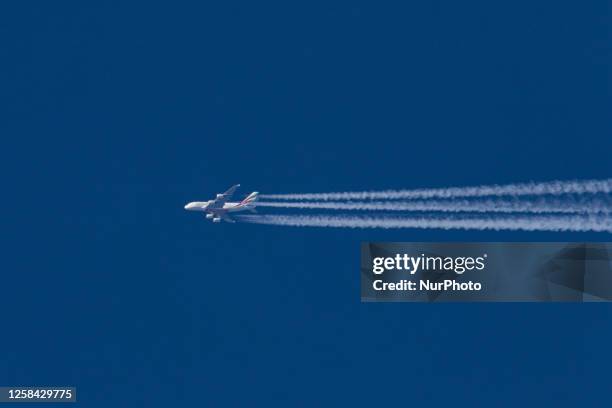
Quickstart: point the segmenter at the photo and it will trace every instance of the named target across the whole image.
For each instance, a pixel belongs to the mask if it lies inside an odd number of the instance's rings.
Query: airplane
[[[212,219],[213,222],[217,223],[223,220],[231,223],[236,222],[227,214],[231,212],[237,212],[247,210],[256,214],[255,208],[258,197],[258,192],[253,192],[241,201],[239,202],[228,202],[228,201],[241,184],[237,184],[228,189],[224,194],[217,194],[215,199],[202,202],[189,202],[184,208],[189,211],[197,211],[206,212],[206,219]]]

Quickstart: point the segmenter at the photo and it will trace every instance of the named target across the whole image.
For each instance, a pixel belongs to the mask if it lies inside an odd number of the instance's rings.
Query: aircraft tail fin
[[[248,205],[249,204],[254,204],[258,199],[258,192],[253,192],[247,196],[241,203],[242,204]]]

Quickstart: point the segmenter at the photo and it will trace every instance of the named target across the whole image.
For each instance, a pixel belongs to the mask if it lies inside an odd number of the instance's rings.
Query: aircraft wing
[[[225,203],[234,193],[238,188],[240,185],[240,183],[229,188],[225,193],[221,194],[217,194],[217,196],[209,206],[208,208],[211,209],[222,208]]]
[[[237,189],[239,186],[240,188],[240,183],[229,188],[223,195],[226,199],[229,199]]]

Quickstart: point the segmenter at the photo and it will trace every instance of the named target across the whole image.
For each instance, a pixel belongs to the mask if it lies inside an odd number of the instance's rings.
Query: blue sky
[[[359,242],[364,241],[608,241],[610,234],[296,229],[243,224],[214,225],[182,208],[187,201],[203,200],[237,182],[247,191],[274,193],[429,187],[610,177],[610,14],[607,2],[426,2],[408,5],[360,2],[256,3],[235,2],[113,2],[101,4],[35,2],[2,8],[3,152],[3,293],[0,302],[6,328],[0,344],[5,351],[0,377],[2,385],[73,384],[82,406],[198,404],[209,406],[383,404],[515,406],[521,404],[589,405],[603,398],[610,355],[609,307],[604,305],[422,304],[361,304],[359,300]]]

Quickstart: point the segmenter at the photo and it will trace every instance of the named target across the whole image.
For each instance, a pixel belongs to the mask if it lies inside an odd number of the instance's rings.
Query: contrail
[[[612,218],[605,216],[579,216],[575,215],[537,216],[515,216],[468,218],[445,216],[447,217],[418,217],[358,216],[338,215],[334,216],[322,215],[244,215],[235,217],[243,222],[261,224],[302,227],[351,228],[378,228],[389,229],[393,228],[446,229],[506,230],[541,231],[583,231],[612,232]]]
[[[550,195],[579,194],[589,194],[604,193],[608,194],[612,192],[612,179],[605,179],[601,180],[561,181],[521,183],[515,184],[466,187],[437,188],[431,189],[397,190],[351,192],[312,193],[302,194],[277,194],[259,195],[265,199],[300,200],[319,200],[323,201],[336,200],[361,200],[386,199],[448,198],[465,197],[498,196]]]
[[[342,202],[336,201],[314,202],[310,201],[294,202],[257,202],[258,207],[314,209],[345,210],[404,211],[466,212],[489,213],[534,213],[538,214],[547,213],[612,213],[612,202],[609,197],[594,197],[588,200],[584,199],[580,200],[573,197],[568,197],[564,199],[513,199],[441,200],[386,201],[352,201]]]

